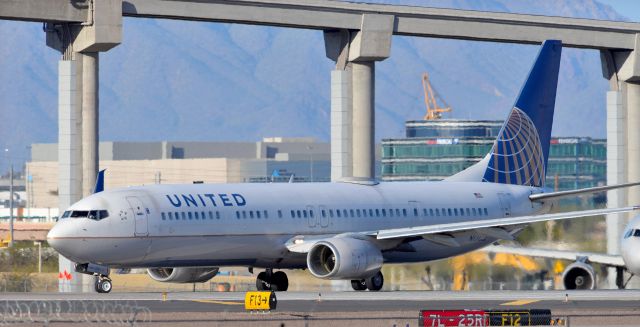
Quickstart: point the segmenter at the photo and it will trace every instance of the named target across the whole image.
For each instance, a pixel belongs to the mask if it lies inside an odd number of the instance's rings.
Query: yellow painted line
[[[193,302],[208,303],[214,304],[233,305],[244,305],[244,303],[242,302],[226,301],[208,300],[193,300]]]
[[[532,300],[522,299],[524,300],[519,300],[503,303],[500,305],[505,306],[516,306],[525,305],[541,301],[539,300]]]

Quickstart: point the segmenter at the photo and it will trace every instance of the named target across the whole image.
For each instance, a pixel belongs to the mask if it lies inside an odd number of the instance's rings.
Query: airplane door
[[[511,194],[509,193],[497,193],[501,209],[503,213],[504,217],[509,217],[511,214]]]
[[[130,196],[125,198],[130,206],[133,212],[135,223],[135,236],[148,236],[148,209],[144,205],[140,198],[134,196]]]

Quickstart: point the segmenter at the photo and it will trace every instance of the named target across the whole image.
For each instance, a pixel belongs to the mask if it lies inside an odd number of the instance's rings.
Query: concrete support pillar
[[[331,181],[334,182],[352,176],[352,162],[351,158],[352,148],[352,134],[351,130],[352,118],[352,89],[351,84],[352,78],[351,69],[347,67],[345,70],[336,69],[331,72]]]
[[[58,188],[59,208],[63,210],[82,198],[82,168],[81,164],[82,154],[81,101],[82,63],[75,60],[63,60],[59,62],[58,101],[58,117],[59,121],[58,148],[59,172]],[[60,255],[59,260],[59,270],[61,274],[59,281],[59,292],[76,292],[82,290],[82,277],[74,271],[74,263]]]
[[[353,166],[352,170],[354,178],[363,179],[373,179],[375,176],[374,166],[375,168],[375,114],[374,109],[375,89],[375,61],[353,62],[352,65],[353,110],[352,117],[352,130]]]
[[[626,92],[627,136],[627,178],[628,182],[640,181],[640,84],[627,82],[623,84]],[[628,204],[633,205],[640,203],[640,188],[636,187],[628,188],[627,194],[628,196]]]
[[[98,95],[99,77],[99,54],[97,53],[88,53],[78,54],[78,58],[82,58],[83,65],[82,74],[82,159],[83,181],[82,192],[83,196],[87,196],[91,194],[95,185],[98,168],[98,151],[99,117],[98,105],[99,101]]]

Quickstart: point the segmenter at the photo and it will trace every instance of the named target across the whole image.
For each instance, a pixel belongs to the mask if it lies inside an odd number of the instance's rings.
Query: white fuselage
[[[100,220],[85,218],[61,218],[50,232],[49,241],[64,256],[78,263],[90,262],[115,267],[161,267],[240,266],[279,268],[306,268],[305,254],[289,252],[284,243],[300,234],[306,237],[351,233],[374,232],[378,230],[473,220],[536,214],[545,211],[545,207],[528,199],[529,194],[541,192],[540,188],[479,182],[397,182],[366,185],[351,183],[233,184],[152,185],[111,190],[92,195],[71,206],[68,211],[106,210],[109,216]],[[384,261],[390,263],[427,261],[453,256],[473,250],[496,240],[473,230],[453,234],[459,246],[448,246],[418,237],[401,243],[391,241],[383,251]]]

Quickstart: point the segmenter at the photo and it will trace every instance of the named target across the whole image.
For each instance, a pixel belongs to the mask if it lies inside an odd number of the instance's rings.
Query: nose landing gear
[[[256,281],[256,286],[259,291],[287,291],[288,287],[288,278],[286,274],[282,271],[273,272],[270,268],[265,271],[258,274]]]
[[[95,287],[95,291],[99,293],[107,293],[111,292],[112,288],[112,281],[109,277],[110,268],[107,266],[89,263],[85,263],[83,264],[75,264],[75,271],[81,273],[97,277],[94,285]]]
[[[95,283],[95,288],[96,292],[101,293],[109,293],[112,289],[112,283],[111,279],[107,276],[98,276]]]

